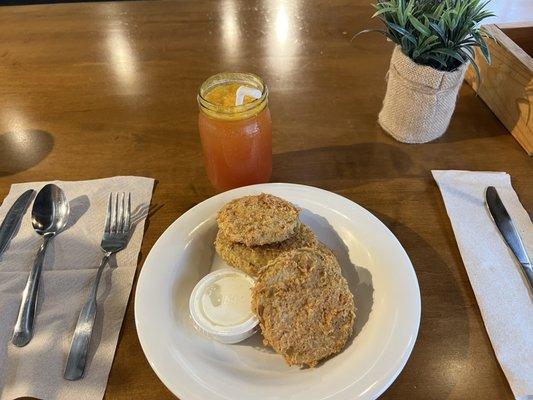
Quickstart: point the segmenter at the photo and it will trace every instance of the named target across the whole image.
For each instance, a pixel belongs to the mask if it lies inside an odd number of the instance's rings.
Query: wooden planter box
[[[491,66],[485,63],[478,49],[476,54],[482,81],[479,88],[475,72],[471,66],[466,73],[465,79],[517,140],[530,156],[533,152],[533,23],[523,26],[488,25],[484,27],[492,34],[497,41],[487,40],[492,59]]]

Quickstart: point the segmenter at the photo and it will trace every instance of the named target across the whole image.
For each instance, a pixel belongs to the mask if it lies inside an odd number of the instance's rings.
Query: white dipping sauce
[[[232,274],[221,277],[206,288],[200,300],[203,313],[205,317],[214,325],[225,327],[242,324],[252,316],[251,307],[251,290],[253,282],[237,274]]]
[[[236,343],[245,339],[255,333],[258,323],[257,319],[251,309],[251,290],[254,284],[254,279],[238,270],[226,268],[212,272],[200,280],[192,292],[189,303],[190,314],[197,327],[211,337],[224,343]]]

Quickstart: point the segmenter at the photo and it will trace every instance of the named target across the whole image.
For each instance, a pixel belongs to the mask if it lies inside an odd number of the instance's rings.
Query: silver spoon
[[[63,191],[57,186],[53,184],[48,184],[43,187],[36,196],[33,206],[32,213],[32,224],[36,232],[43,236],[43,242],[36,256],[32,269],[30,273],[24,290],[16,324],[15,325],[12,341],[15,346],[22,347],[29,343],[33,335],[33,327],[38,294],[39,282],[45,254],[47,246],[50,240],[62,230],[67,225],[69,214],[69,204]]]

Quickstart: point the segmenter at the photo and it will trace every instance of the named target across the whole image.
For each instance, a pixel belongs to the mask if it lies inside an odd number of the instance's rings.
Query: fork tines
[[[131,219],[131,193],[127,193],[127,203],[126,200],[126,193],[122,192],[123,193],[110,193],[108,203],[105,227],[105,233],[110,234],[124,234],[130,231]]]

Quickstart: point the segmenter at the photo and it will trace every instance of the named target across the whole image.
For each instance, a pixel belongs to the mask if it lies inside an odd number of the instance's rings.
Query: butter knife
[[[25,192],[16,200],[7,213],[6,216],[0,226],[0,256],[4,252],[15,233],[30,203],[34,193],[33,188]]]
[[[532,289],[533,289],[533,269],[531,263],[520,236],[511,219],[502,201],[501,200],[495,187],[489,186],[486,190],[485,196],[488,207],[493,219],[501,234],[521,265]]]

